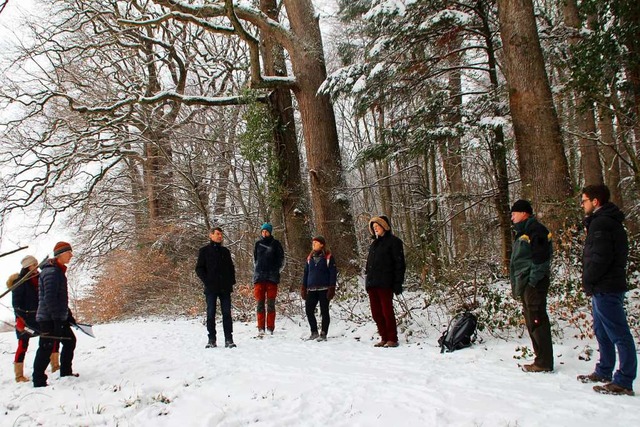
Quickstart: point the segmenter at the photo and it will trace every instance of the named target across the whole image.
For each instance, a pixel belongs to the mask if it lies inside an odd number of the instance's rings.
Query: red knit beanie
[[[55,258],[56,257],[67,251],[72,251],[72,248],[70,244],[66,242],[59,242],[54,246],[54,250],[53,254]]]

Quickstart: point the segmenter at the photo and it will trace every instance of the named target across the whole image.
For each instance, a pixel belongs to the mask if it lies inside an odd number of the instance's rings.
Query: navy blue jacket
[[[279,241],[275,239],[271,235],[265,238],[262,238],[255,243],[254,250],[254,270],[253,283],[266,282],[270,282],[276,284],[280,283],[280,272],[284,266],[284,251]]]
[[[305,265],[303,280],[303,286],[311,291],[315,288],[324,288],[336,286],[337,273],[337,269],[334,257],[332,256],[330,252],[320,251],[322,252],[310,254]]]
[[[204,285],[204,290],[205,294],[214,293],[231,293],[233,290],[233,286],[236,282],[235,273],[235,269],[230,252],[226,247],[212,241],[207,245],[200,249],[195,271]]]
[[[54,258],[42,267],[39,278],[39,305],[36,317],[38,322],[47,321],[65,321],[69,318],[68,297],[68,289],[67,278],[64,271]]]
[[[603,206],[585,219],[585,224],[587,232],[583,253],[583,288],[588,295],[596,293],[619,293],[628,291],[626,277],[626,267],[628,255],[628,245],[627,234],[623,227],[624,215],[614,203],[605,203]]]
[[[16,318],[20,317],[25,321],[26,325],[33,329],[34,328],[38,328],[36,321],[36,315],[38,308],[38,293],[37,274],[36,274],[12,291],[12,304]],[[23,268],[20,272],[18,278],[12,283],[15,283],[23,278],[23,277],[30,272],[28,268]]]

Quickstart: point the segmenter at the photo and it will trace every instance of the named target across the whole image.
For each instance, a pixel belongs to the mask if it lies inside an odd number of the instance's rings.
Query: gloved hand
[[[70,309],[69,308],[67,322],[70,324],[77,324],[77,323]]]
[[[395,284],[393,290],[393,291],[395,295],[399,295],[402,294],[403,290],[403,288],[402,284]]]
[[[16,330],[21,333],[24,332],[25,328],[25,322],[23,318],[21,317],[17,317],[16,320]]]
[[[334,286],[332,286],[328,288],[327,293],[327,298],[330,302],[334,297],[336,292],[336,287]]]
[[[303,300],[306,300],[307,298],[307,291],[306,287],[302,286],[301,289],[300,293]]]

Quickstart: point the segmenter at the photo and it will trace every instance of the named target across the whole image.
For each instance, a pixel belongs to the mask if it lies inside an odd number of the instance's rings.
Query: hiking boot
[[[50,354],[50,359],[51,373],[54,373],[60,369],[60,356],[59,352],[54,352]]]
[[[611,381],[611,378],[607,378],[597,375],[595,372],[587,375],[579,375],[577,376],[577,380],[583,383],[600,382],[607,383]]]
[[[381,341],[375,344],[374,343],[374,347],[384,347],[386,343],[386,341],[382,340]]]
[[[61,371],[60,377],[79,377],[79,375],[78,373],[68,372],[62,373]]]
[[[209,339],[208,343],[206,344],[205,348],[213,348],[217,347],[216,340],[212,339]]]
[[[267,328],[267,333],[271,335],[273,335],[274,331],[274,329]]]
[[[29,378],[24,376],[23,371],[23,363],[14,363],[15,380],[17,383],[22,382],[29,382],[30,380]]]
[[[611,382],[601,386],[599,385],[593,387],[593,390],[597,392],[602,394],[613,395],[621,395],[634,396],[634,390],[623,387],[612,382]]]
[[[384,345],[385,348],[394,348],[399,346],[399,343],[396,341],[387,341]]]
[[[321,332],[317,339],[318,342],[327,341],[327,333],[325,332]]]
[[[524,365],[520,368],[525,372],[530,372],[534,373],[543,372],[551,372],[554,370],[549,368],[544,368],[534,364],[530,364],[528,365]]]
[[[258,337],[261,338],[265,336],[265,329],[258,329]]]
[[[319,335],[318,332],[311,332],[310,336],[307,339],[307,341],[315,340],[318,339]]]
[[[225,342],[225,348],[233,348],[237,347],[235,343],[231,340],[229,340]]]

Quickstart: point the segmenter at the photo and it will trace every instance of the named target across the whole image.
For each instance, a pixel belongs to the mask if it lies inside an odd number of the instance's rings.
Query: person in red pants
[[[380,347],[399,347],[397,327],[393,303],[393,294],[398,295],[402,293],[406,266],[402,240],[392,233],[389,219],[385,216],[374,216],[369,223],[369,229],[374,239],[370,246],[365,271],[366,275],[365,286],[369,297],[372,316],[377,326],[381,339],[375,346]]]
[[[280,281],[280,273],[284,267],[284,251],[280,242],[272,236],[273,228],[271,224],[267,222],[261,226],[261,238],[255,243],[254,252],[254,273],[253,277],[254,287],[254,293],[257,303],[257,324],[259,336],[265,335],[265,328],[272,335],[275,328],[275,320],[276,316],[275,305],[275,301],[278,290],[278,285]]]

